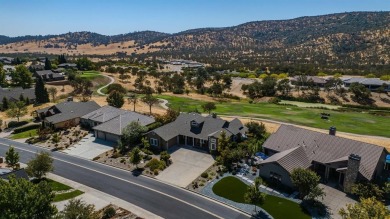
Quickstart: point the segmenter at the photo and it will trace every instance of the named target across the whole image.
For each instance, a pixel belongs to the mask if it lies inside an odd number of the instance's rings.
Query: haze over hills
[[[274,64],[282,65],[301,64],[317,66],[324,66],[335,69],[340,68],[357,69],[361,66],[375,66],[375,69],[389,69],[390,63],[390,12],[352,12],[299,18],[288,20],[262,21],[249,22],[237,26],[221,28],[206,28],[194,29],[172,34],[149,31],[143,31],[119,35],[109,36],[88,32],[77,32],[58,35],[10,37],[0,36],[0,53],[41,53],[87,55],[110,55],[118,52],[143,56],[152,55],[174,58],[186,58],[221,65],[232,63],[243,66],[250,66]]]

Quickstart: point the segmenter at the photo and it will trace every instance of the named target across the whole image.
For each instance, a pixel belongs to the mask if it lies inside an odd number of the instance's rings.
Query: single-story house
[[[54,81],[65,80],[65,78],[64,74],[60,73],[56,73],[50,70],[44,70],[42,71],[36,71],[36,76],[42,78],[44,82],[45,81]]]
[[[81,102],[66,101],[55,105],[37,110],[35,111],[36,117],[42,120],[45,127],[50,127],[55,129],[66,128],[70,126],[74,126],[80,124],[80,118],[85,115],[100,108],[100,107],[95,101]]]
[[[101,139],[108,141],[117,142],[121,138],[122,134],[122,130],[130,123],[134,121],[138,121],[140,125],[145,126],[149,125],[155,122],[154,118],[138,113],[116,108],[111,106],[104,106],[81,117],[81,124],[88,127],[94,129],[95,137]]]
[[[239,119],[235,119],[229,122],[218,117],[214,114],[205,117],[196,113],[181,113],[176,120],[172,122],[149,132],[146,135],[149,140],[151,145],[160,149],[165,150],[176,145],[183,145],[195,147],[210,151],[216,150],[218,145],[218,140],[222,132],[225,132],[227,137],[234,141],[238,140],[243,137],[246,138],[246,128]]]
[[[372,91],[374,91],[376,90],[384,84],[386,85],[385,88],[386,91],[390,91],[390,82],[381,80],[378,78],[361,78],[354,77],[350,78],[347,78],[343,79],[343,82],[344,86],[348,88],[353,83],[358,83],[362,84],[367,88]]]
[[[357,141],[336,136],[335,129],[331,129],[329,134],[322,133],[289,125],[281,125],[279,129],[267,139],[263,145],[265,154],[271,157],[261,161],[259,169],[261,177],[266,178],[289,187],[293,187],[290,177],[291,172],[298,167],[311,169],[321,176],[322,180],[326,182],[331,181],[339,185],[344,191],[349,192],[353,184],[358,181],[384,180],[382,175],[386,161],[387,150],[383,147],[372,144]]]
[[[8,100],[10,102],[15,102],[20,100],[21,95],[23,95],[24,99],[28,98],[30,103],[34,103],[35,101],[35,90],[33,89],[24,89],[20,87],[16,87],[12,88],[0,88],[0,105],[5,96]]]
[[[66,68],[64,69],[73,68],[77,68],[77,64],[71,63],[61,63],[63,64],[59,64],[58,67],[61,68]]]
[[[12,64],[12,63],[14,60],[14,58],[8,57],[0,57],[0,62],[2,62],[4,64]]]
[[[29,180],[29,177],[25,169],[21,168],[23,169],[14,170],[6,169],[0,169],[0,179],[3,180],[8,180],[11,175],[13,175],[18,179],[22,178],[23,179]]]
[[[315,76],[296,76],[290,79],[290,80],[293,85],[300,86],[307,86],[309,82],[313,83],[315,86],[320,87],[324,87],[327,81],[325,78],[323,78]]]

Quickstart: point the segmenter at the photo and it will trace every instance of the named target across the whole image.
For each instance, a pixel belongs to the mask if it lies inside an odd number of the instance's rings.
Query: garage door
[[[105,140],[105,133],[100,131],[97,132],[97,136],[100,140],[101,139]]]
[[[107,133],[106,134],[106,140],[108,141],[117,142],[119,140],[119,136]]]

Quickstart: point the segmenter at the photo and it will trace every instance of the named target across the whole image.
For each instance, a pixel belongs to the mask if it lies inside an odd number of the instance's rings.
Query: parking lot
[[[181,187],[185,187],[198,177],[201,173],[205,171],[215,162],[212,156],[206,152],[193,149],[189,147],[176,147],[169,151],[171,154],[171,158],[173,162],[170,166],[160,173],[156,178],[165,182],[176,185]]]
[[[97,139],[92,135],[94,134],[89,134],[86,136],[76,144],[63,151],[65,153],[76,156],[91,160],[97,156],[107,151],[112,150],[115,143]]]

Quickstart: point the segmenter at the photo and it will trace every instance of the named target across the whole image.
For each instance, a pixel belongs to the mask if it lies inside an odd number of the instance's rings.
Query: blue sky
[[[221,27],[237,25],[245,22],[261,20],[289,19],[304,16],[319,15],[333,13],[357,11],[390,11],[390,0],[266,0],[177,0],[0,0],[0,35],[12,36],[57,34],[78,31],[90,31],[110,35],[146,30],[152,30],[171,33],[202,27]]]

